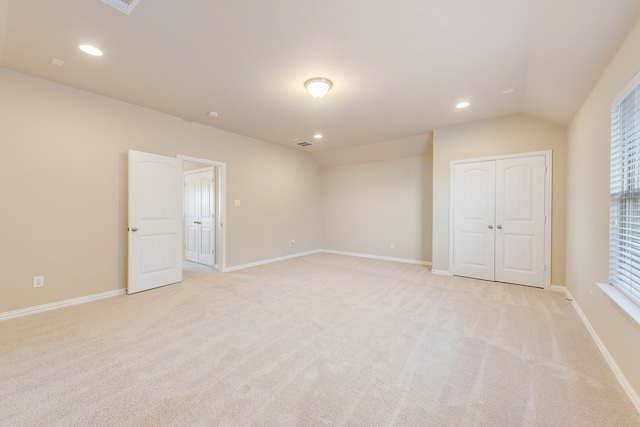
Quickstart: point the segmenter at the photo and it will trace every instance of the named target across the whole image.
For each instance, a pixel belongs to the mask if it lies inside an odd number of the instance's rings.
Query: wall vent
[[[126,14],[126,15],[130,15],[134,8],[136,7],[140,0],[99,0],[102,2]]]
[[[297,142],[296,145],[303,147],[314,145],[312,143],[305,141],[300,141],[302,142]]]

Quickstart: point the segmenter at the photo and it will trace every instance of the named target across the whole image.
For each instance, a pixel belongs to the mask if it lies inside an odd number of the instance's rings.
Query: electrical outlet
[[[290,247],[293,247],[295,244],[295,240],[291,239],[290,242]]]
[[[395,243],[390,243],[390,248],[393,249],[395,248]]]
[[[34,276],[33,279],[33,287],[36,288],[43,287],[44,285],[44,277],[42,276]]]

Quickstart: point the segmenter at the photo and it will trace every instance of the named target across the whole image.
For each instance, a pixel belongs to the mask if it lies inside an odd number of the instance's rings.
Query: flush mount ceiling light
[[[456,108],[461,109],[462,109],[466,108],[470,106],[470,103],[465,101],[466,102],[461,102],[456,105]]]
[[[319,133],[317,133],[312,136],[316,139],[322,139],[323,137],[323,135]]]
[[[329,79],[321,77],[316,77],[307,80],[304,84],[305,87],[311,95],[316,98],[320,98],[324,96],[331,88],[333,84]]]
[[[95,56],[102,56],[103,52],[97,48],[93,46],[89,45],[80,45],[79,48],[84,52],[90,55]]]

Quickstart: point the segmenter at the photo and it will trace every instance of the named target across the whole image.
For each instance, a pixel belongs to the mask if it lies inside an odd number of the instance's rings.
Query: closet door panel
[[[495,180],[495,161],[489,161],[455,165],[454,176],[454,275],[470,277],[488,280],[494,280],[494,254]]]
[[[496,161],[496,184],[495,281],[540,287],[544,287],[544,249],[545,227],[545,156],[536,156],[501,160]]]

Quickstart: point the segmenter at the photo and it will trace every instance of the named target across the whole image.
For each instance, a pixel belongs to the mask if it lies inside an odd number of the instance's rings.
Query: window
[[[640,305],[640,88],[639,79],[635,77],[630,89],[624,92],[622,100],[615,104],[612,110],[611,135],[610,217],[609,282]]]

